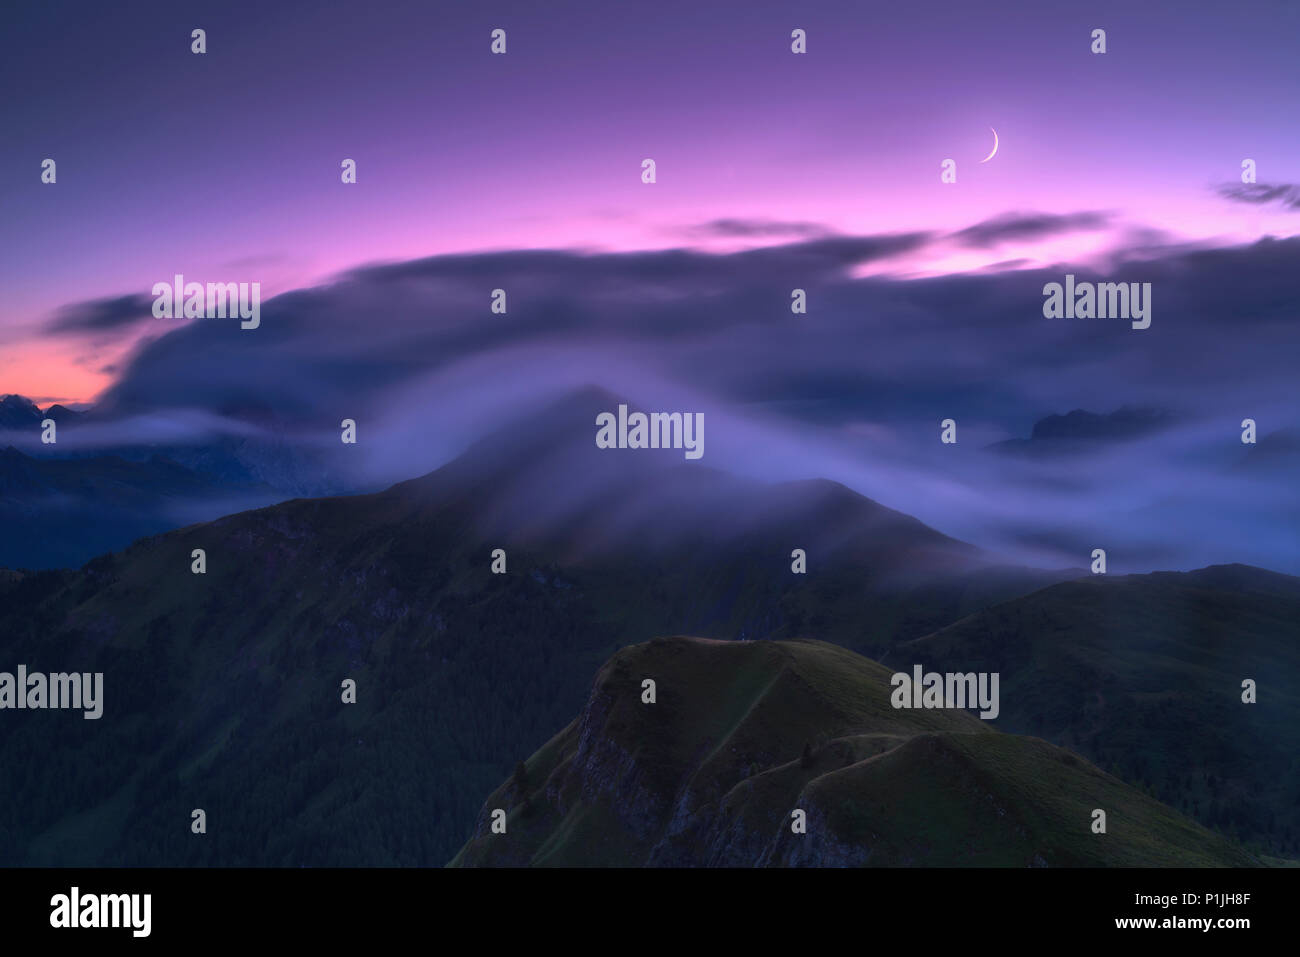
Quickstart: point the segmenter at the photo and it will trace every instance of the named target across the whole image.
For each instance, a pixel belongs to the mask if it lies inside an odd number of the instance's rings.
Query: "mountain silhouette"
[[[14,722],[0,739],[0,766],[30,769],[9,781],[0,826],[16,863],[243,864],[445,863],[465,841],[483,795],[582,705],[594,669],[622,646],[685,630],[721,638],[786,638],[809,634],[872,649],[927,634],[997,600],[1031,591],[1061,575],[998,565],[978,551],[830,482],[800,482],[769,486],[701,468],[666,449],[663,456],[595,448],[595,411],[612,397],[583,391],[540,409],[436,472],[371,495],[295,500],[146,538],[80,568],[0,576],[0,661],[51,671],[104,672],[106,718]],[[225,824],[202,843],[176,842],[174,814],[218,807]],[[806,547],[815,573],[792,574],[790,553]],[[356,705],[342,705],[339,686],[348,677],[359,685]],[[507,552],[506,574],[491,572],[495,548]],[[54,752],[79,755],[75,765],[46,760]],[[193,573],[196,549],[204,553],[205,573]]]
[[[0,431],[38,430],[43,416],[39,407],[24,396],[14,394],[0,395]]]
[[[1291,852],[1287,743],[1272,719],[1288,692],[1264,681],[1258,713],[1231,711],[1242,677],[1292,674],[1284,648],[1299,613],[1290,578],[1243,567],[1181,575],[1072,581],[1080,572],[1017,569],[831,482],[762,484],[686,462],[676,450],[600,450],[595,445],[595,413],[617,407],[616,397],[587,390],[536,410],[429,475],[368,495],[294,500],[149,537],[77,569],[0,575],[0,666],[105,674],[105,719],[56,714],[10,722],[0,741],[0,767],[26,769],[7,779],[0,836],[14,863],[141,865],[441,864],[470,838],[484,796],[584,706],[593,673],[618,650],[667,634],[697,634],[716,639],[819,639],[896,664],[1003,672],[1003,726],[1065,745],[1223,832],[1240,834],[1275,856]],[[1214,745],[1194,754],[1200,784],[1183,793],[1183,771],[1154,775],[1158,748],[1134,734],[1153,713],[1152,729]],[[1180,677],[1206,654],[1196,641],[1152,639],[1187,630],[1202,615],[1218,647],[1269,650],[1269,657],[1225,659],[1190,685]],[[177,841],[177,818],[198,806],[224,823],[202,842]],[[42,465],[6,451],[3,472],[11,485],[38,481]],[[1239,769],[1245,740],[1263,757],[1259,774]],[[1096,661],[1062,651],[1094,643],[1112,642]],[[1147,668],[1177,678],[1147,688],[1138,680]],[[807,548],[809,573],[793,574],[790,554]],[[962,740],[929,742],[957,761]],[[1272,773],[1252,804],[1241,788]],[[343,680],[356,681],[356,704],[341,703]],[[1073,643],[1051,644],[1057,629],[1081,630]],[[1099,716],[1088,698],[1096,686],[1108,706]],[[506,573],[494,575],[492,552],[506,552]],[[1056,860],[1089,861],[1082,847]]]
[[[1109,413],[1096,413],[1077,408],[1064,415],[1052,414],[1034,423],[1029,439],[1010,439],[988,446],[992,450],[1001,453],[1053,457],[1075,455],[1094,451],[1098,445],[1130,441],[1161,432],[1178,423],[1178,416],[1168,410],[1136,407],[1124,407]]]

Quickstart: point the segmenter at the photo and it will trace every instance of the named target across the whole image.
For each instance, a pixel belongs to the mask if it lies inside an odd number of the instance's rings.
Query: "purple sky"
[[[1300,181],[1299,7],[1282,1],[1225,5],[1175,3],[1009,4],[752,3],[478,3],[30,5],[9,14],[0,47],[3,86],[3,313],[0,317],[0,389],[51,401],[90,400],[113,382],[134,343],[161,330],[146,323],[78,336],[49,334],[51,317],[70,303],[147,293],[153,283],[179,272],[199,281],[261,281],[265,295],[316,282],[349,266],[446,252],[520,248],[648,249],[687,246],[717,250],[797,239],[816,229],[855,234],[958,230],[1011,211],[1106,212],[1104,225],[978,247],[937,244],[865,269],[912,276],[975,269],[1006,260],[1079,262],[1118,244],[1177,239],[1228,241],[1295,233],[1300,214],[1284,202],[1232,203],[1216,190],[1238,181],[1242,158],[1256,159],[1261,184]],[[655,186],[640,183],[640,161],[649,156],[659,164]],[[940,184],[939,165],[947,157],[959,164],[956,185]],[[494,27],[508,30],[508,54],[488,53]],[[358,184],[339,183],[339,162],[358,161]],[[808,54],[790,53],[790,30],[808,31]],[[207,30],[208,53],[190,54],[190,30]],[[40,183],[40,161],[57,160],[58,184]],[[1090,53],[1090,31],[1106,28],[1108,53]],[[699,228],[714,220],[743,220],[744,231]],[[985,165],[992,126],[1002,145]]]
[[[73,435],[89,450],[142,442],[196,443],[268,429],[335,466],[354,487],[377,487],[437,468],[474,440],[569,391],[594,384],[647,409],[694,409],[708,414],[707,466],[763,479],[831,478],[947,532],[1021,561],[1079,567],[1098,541],[1113,547],[1112,569],[1187,568],[1234,559],[1297,572],[1300,336],[1300,124],[1300,6],[1290,3],[906,3],[421,3],[30,5],[10,16],[0,43],[2,100],[0,389],[48,402],[99,402],[99,423]],[[1153,325],[1044,319],[1041,288],[1067,273],[1153,284]],[[263,326],[151,319],[151,286],[178,273],[195,282],[262,282]],[[1057,443],[1025,442],[1040,419],[1080,408],[1105,416],[1127,407],[1158,410],[1161,426],[1134,439],[1121,416],[1102,420],[1113,434],[1081,456]],[[357,455],[339,453],[338,422],[347,415],[364,423]],[[488,313],[489,290],[509,289],[509,316]],[[938,422],[958,418],[960,445],[939,444]],[[790,315],[793,287],[809,290],[809,315]],[[1259,447],[1240,443],[1244,417],[1258,420]],[[506,56],[488,52],[495,27],[509,31]],[[563,438],[587,440],[587,421],[562,424]],[[790,53],[792,29],[807,30],[808,54]],[[358,184],[340,183],[342,159],[357,160]],[[207,30],[207,54],[189,52],[194,27]],[[57,160],[57,184],[39,182],[44,158]],[[1107,30],[1107,53],[1090,52],[1093,29]],[[641,183],[642,159],[657,161],[657,183]],[[957,161],[957,183],[939,181],[944,159]],[[1240,182],[1245,158],[1257,162],[1257,184]]]

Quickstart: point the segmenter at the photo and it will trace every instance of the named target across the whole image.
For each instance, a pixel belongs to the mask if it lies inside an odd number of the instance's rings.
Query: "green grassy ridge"
[[[816,809],[843,844],[871,848],[861,863],[878,865],[987,866],[1095,866],[1174,867],[1257,866],[1260,862],[1238,847],[1067,752],[1039,739],[1005,734],[978,736],[945,734],[918,735],[877,757],[820,777],[810,783],[798,799]],[[1102,836],[1091,831],[1093,809],[1107,812],[1107,833]]]
[[[891,670],[840,647],[816,641],[739,643],[676,636],[621,649],[601,668],[584,712],[526,762],[527,779],[522,790],[511,779],[496,789],[483,805],[475,835],[452,861],[452,866],[584,866],[808,864],[988,866],[1255,866],[1261,862],[1241,849],[1065,750],[1038,739],[1004,734],[965,711],[894,709],[889,702]],[[790,812],[797,807],[808,812],[809,833],[790,833]],[[491,834],[488,825],[493,808],[507,810],[507,834]],[[1091,833],[1093,807],[1107,811],[1108,834]],[[657,703],[641,702],[641,681],[648,676],[657,682]]]

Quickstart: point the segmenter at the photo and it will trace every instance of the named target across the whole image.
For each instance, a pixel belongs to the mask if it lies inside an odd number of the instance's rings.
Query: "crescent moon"
[[[994,135],[994,143],[992,151],[982,160],[979,162],[985,163],[992,159],[996,154],[998,150],[999,144],[998,134],[994,128],[990,127],[990,128]]]

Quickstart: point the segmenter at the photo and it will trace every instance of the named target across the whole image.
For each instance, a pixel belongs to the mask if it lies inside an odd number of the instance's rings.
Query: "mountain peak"
[[[473,516],[477,532],[488,540],[519,542],[573,560],[614,553],[715,549],[725,553],[759,547],[770,554],[788,556],[796,546],[820,557],[859,558],[884,574],[945,572],[985,561],[977,548],[949,538],[909,516],[894,511],[838,483],[820,478],[773,484],[740,476],[685,457],[683,449],[603,449],[596,444],[597,416],[627,405],[632,412],[663,409],[652,403],[640,405],[595,386],[569,392],[471,445],[461,456],[431,474],[394,487],[421,507],[454,503],[463,516]]]
[[[1167,410],[1126,406],[1109,413],[1096,413],[1081,409],[1075,409],[1064,415],[1052,414],[1036,422],[1031,433],[1031,440],[1058,439],[1082,439],[1111,440],[1131,438],[1167,427],[1175,417]]]
[[[1077,408],[1065,414],[1051,414],[1035,422],[1029,438],[1014,438],[992,444],[989,448],[995,452],[1025,455],[1064,456],[1073,455],[1093,449],[1099,444],[1110,442],[1124,442],[1167,429],[1178,421],[1178,416],[1168,410],[1154,408],[1125,406],[1111,412],[1097,413]]]
[[[61,404],[56,403],[48,407],[44,412],[44,416],[53,420],[60,425],[68,421],[74,421],[85,416],[85,412],[71,409]]]
[[[31,411],[40,412],[39,407],[31,400],[26,397],[19,394],[6,394],[0,397],[0,409],[20,409],[26,411]]]
[[[38,427],[43,416],[38,406],[29,399],[21,395],[15,394],[7,394],[0,397],[0,430],[17,430]]]

